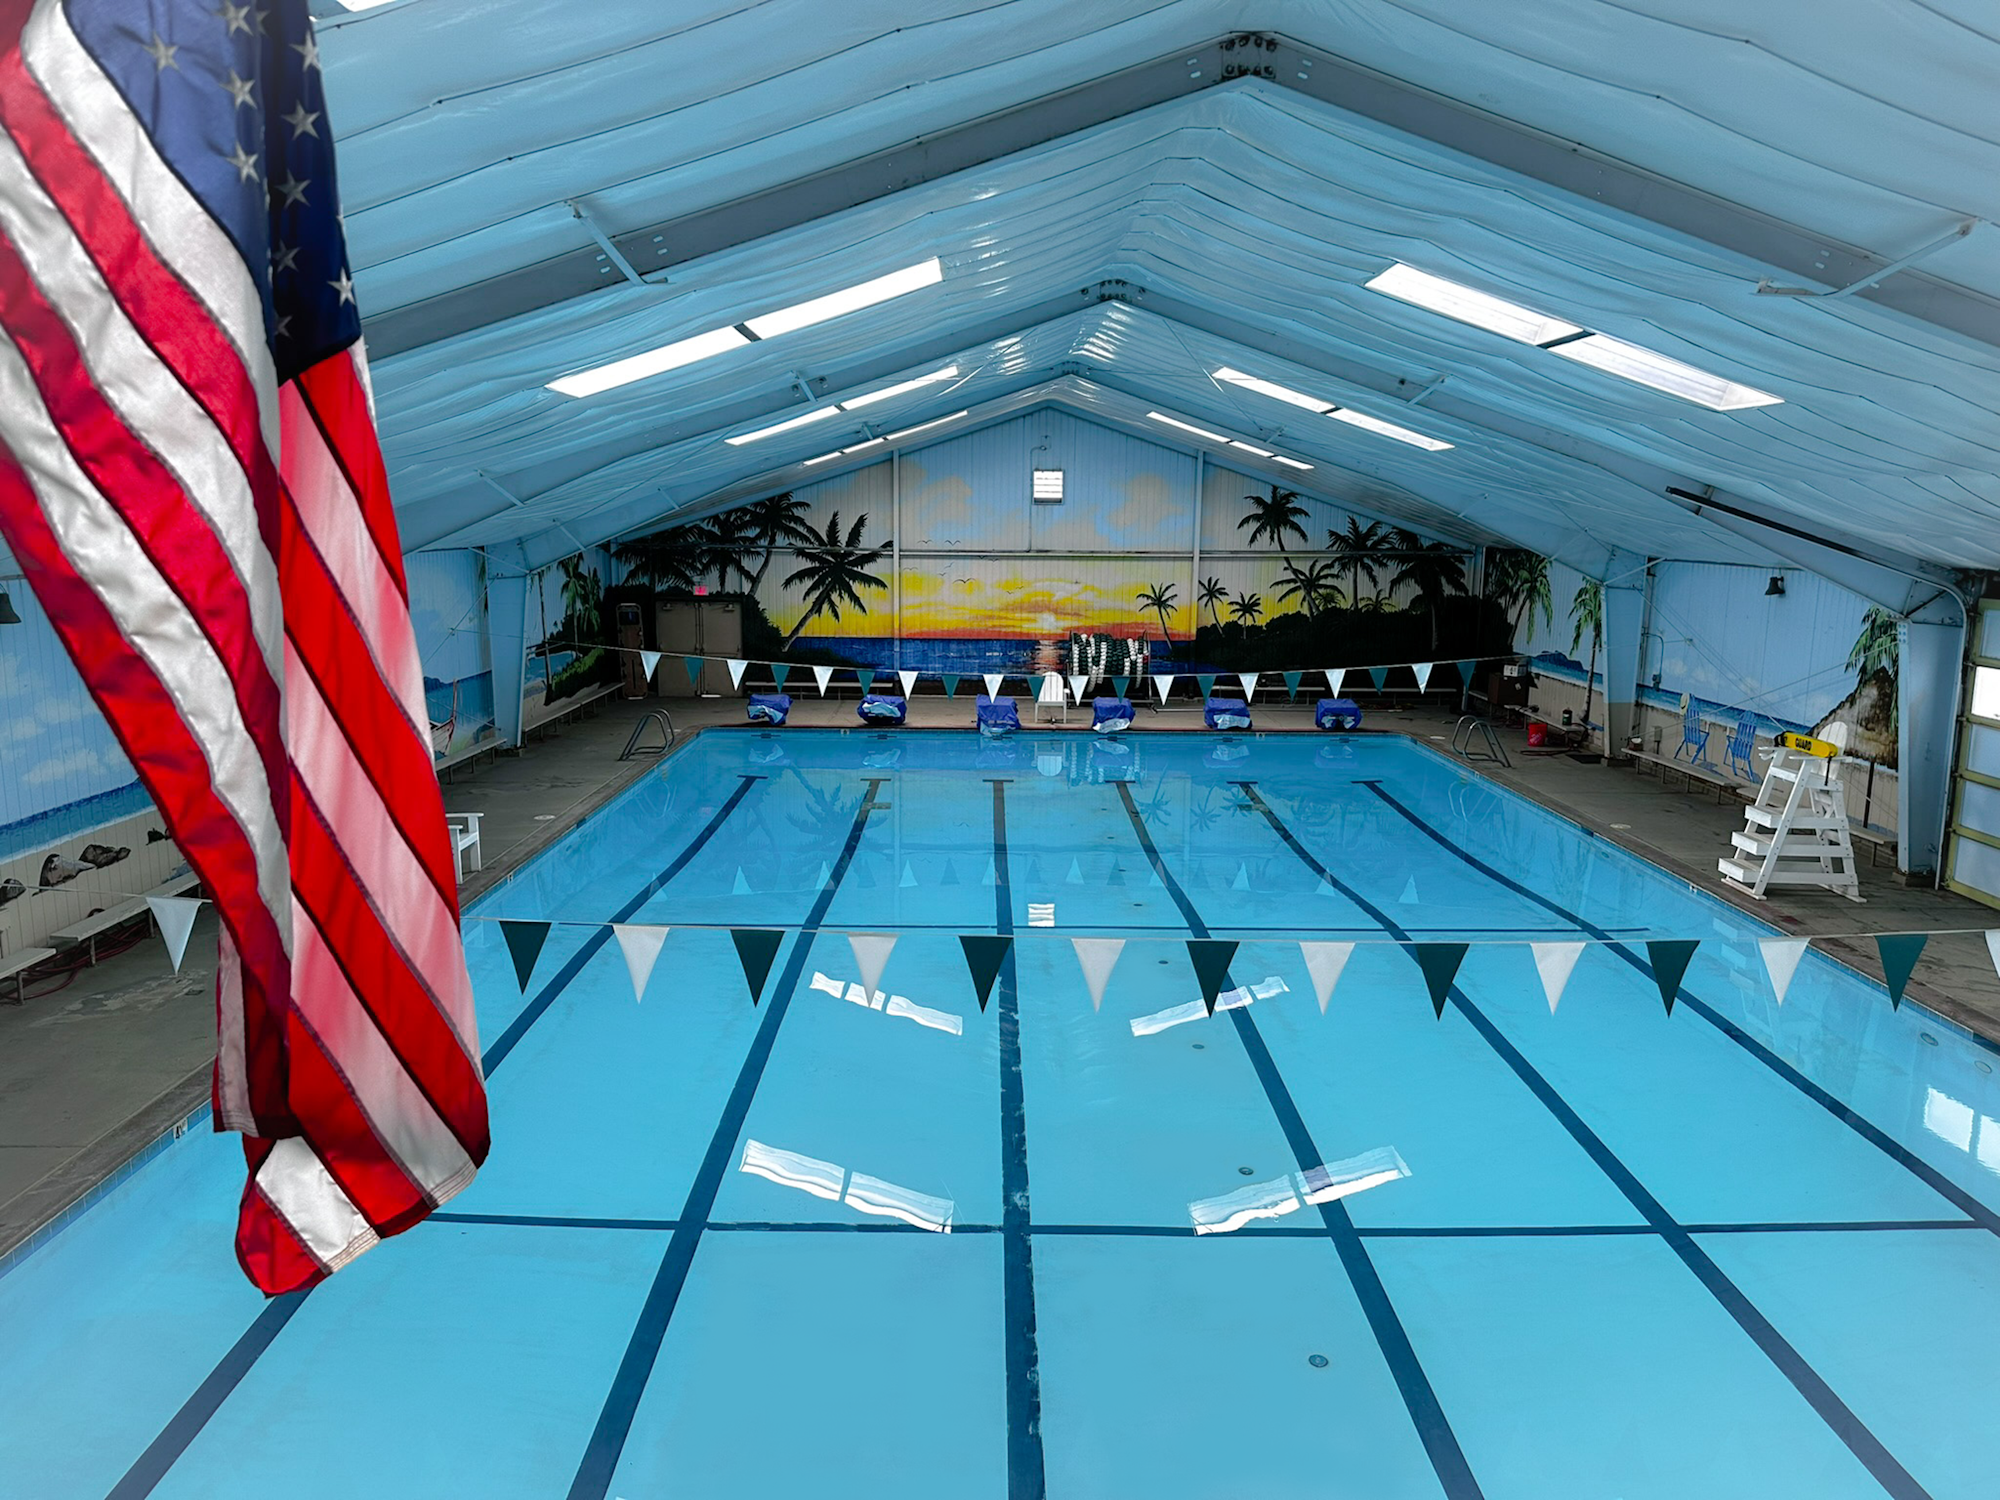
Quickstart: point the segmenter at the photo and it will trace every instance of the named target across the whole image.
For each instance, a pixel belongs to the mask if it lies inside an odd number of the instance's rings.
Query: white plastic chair
[[[463,881],[468,868],[475,872],[482,868],[480,823],[483,812],[447,812],[445,816],[452,840],[456,878]]]
[[[1053,671],[1044,675],[1036,703],[1036,717],[1038,722],[1045,722],[1045,710],[1053,710],[1056,722],[1066,723],[1068,700],[1065,683],[1060,675]]]

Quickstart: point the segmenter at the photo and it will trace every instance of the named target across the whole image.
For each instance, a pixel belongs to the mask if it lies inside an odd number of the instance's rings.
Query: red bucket
[[[1528,747],[1544,747],[1547,742],[1547,725],[1537,721],[1531,721],[1526,728],[1527,742]]]

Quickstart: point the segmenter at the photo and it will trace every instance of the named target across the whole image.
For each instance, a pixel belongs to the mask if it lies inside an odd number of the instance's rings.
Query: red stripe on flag
[[[239,1208],[236,1248],[237,1262],[251,1282],[270,1297],[304,1289],[325,1279],[328,1271],[256,1185],[255,1175],[272,1142],[245,1137],[246,1156],[250,1177]]]
[[[373,420],[352,356],[345,352],[322,361],[293,381],[319,428],[324,442],[345,474],[366,525],[399,592],[407,599],[407,587],[393,506]]]
[[[261,895],[254,847],[211,787],[208,762],[163,685],[120,632],[107,607],[75,571],[48,524],[32,486],[13,455],[0,446],[0,526],[108,724],[174,834],[177,845],[217,904],[219,915],[245,958],[245,1045],[253,1111],[267,1134],[288,1133],[296,1128],[287,1097],[282,1015],[289,1009],[289,961],[275,921]],[[283,988],[266,989],[274,978]]]

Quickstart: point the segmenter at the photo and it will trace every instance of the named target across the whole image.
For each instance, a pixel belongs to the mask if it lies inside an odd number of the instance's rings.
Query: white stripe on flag
[[[303,1139],[292,1138],[278,1141],[257,1172],[255,1186],[277,1214],[329,1273],[334,1271],[380,1242],[376,1233]]]

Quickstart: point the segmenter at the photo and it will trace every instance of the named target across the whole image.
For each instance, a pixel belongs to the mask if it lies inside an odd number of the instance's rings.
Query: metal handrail
[[[1511,760],[1489,721],[1480,716],[1464,715],[1457,722],[1451,744],[1452,750],[1467,761],[1482,760],[1492,761],[1511,769]],[[1486,748],[1475,753],[1473,738],[1475,732],[1483,736]]]
[[[675,742],[676,734],[669,714],[663,709],[649,711],[636,722],[625,746],[618,759],[622,762],[633,758],[642,753],[661,755],[667,752]],[[657,722],[662,730],[663,740],[659,746],[641,746],[639,742],[648,725]]]

